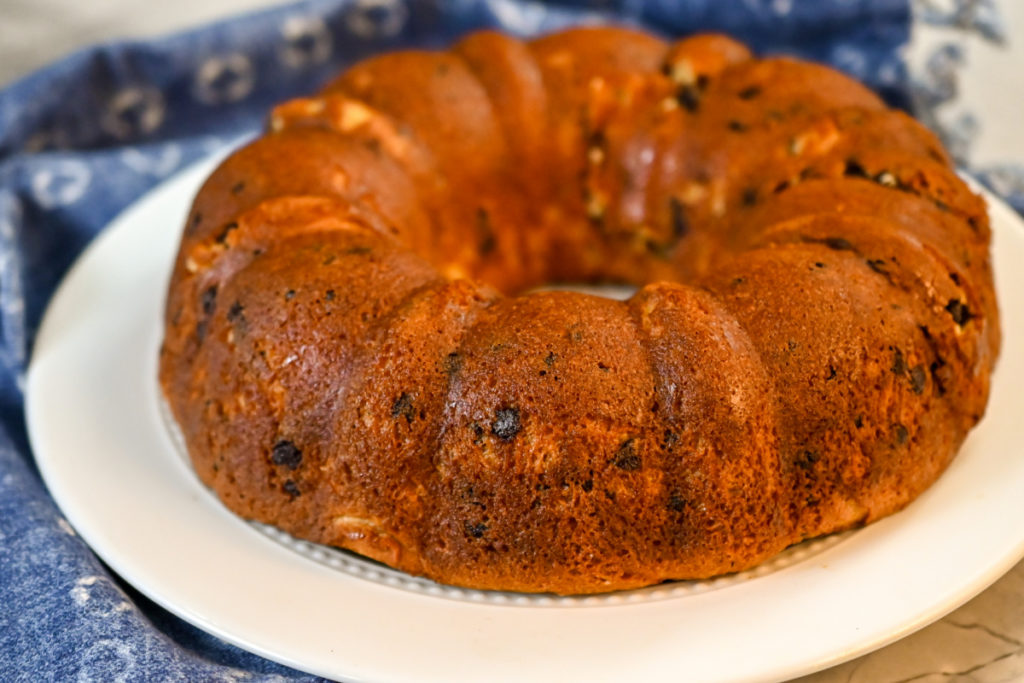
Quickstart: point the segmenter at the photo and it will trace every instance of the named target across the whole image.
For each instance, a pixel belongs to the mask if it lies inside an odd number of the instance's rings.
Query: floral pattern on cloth
[[[573,25],[615,22],[643,27],[671,38],[709,29],[733,34],[761,53],[784,52],[832,64],[877,89],[892,105],[910,105],[906,67],[899,50],[907,42],[912,14],[906,0],[652,0],[565,0],[543,4],[513,0],[314,0],[256,13],[157,40],[108,44],[81,51],[0,91],[0,602],[0,669],[8,680],[316,680],[236,648],[179,620],[122,583],[88,549],[54,505],[34,466],[24,425],[23,404],[24,380],[34,334],[56,285],[83,248],[113,218],[146,191],[185,166],[258,129],[272,103],[315,90],[340,68],[370,54],[399,47],[445,45],[469,30],[491,27],[526,37]],[[958,53],[955,45],[936,53],[925,73],[914,76],[914,100],[962,159],[969,144],[970,121],[950,127],[928,115],[955,96]],[[991,2],[958,2],[917,7],[922,21],[949,22],[997,40],[1004,34]],[[989,185],[1024,207],[1024,178],[1016,167],[978,170]]]
[[[1005,199],[1019,212],[1024,212],[1024,160],[1016,159],[992,163],[982,163],[975,160],[974,145],[982,127],[983,113],[979,108],[982,104],[961,99],[963,79],[978,75],[970,73],[972,43],[1005,49],[1009,40],[1007,27],[996,0],[916,0],[914,4],[916,42],[923,51],[921,62],[910,73],[912,109],[918,117],[941,137],[957,163],[978,179],[992,191]]]

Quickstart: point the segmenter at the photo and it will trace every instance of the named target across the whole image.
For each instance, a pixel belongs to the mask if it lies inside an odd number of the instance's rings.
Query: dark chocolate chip
[[[744,188],[741,198],[742,206],[754,206],[757,202],[758,193],[756,188]]]
[[[284,482],[282,487],[285,492],[293,499],[301,495],[301,493],[298,487],[294,481],[289,479]]]
[[[824,263],[822,262],[815,262],[814,264],[816,268],[822,269],[826,267]]]
[[[457,374],[461,370],[463,362],[463,357],[457,352],[451,352],[445,357],[444,364],[444,371],[449,375]]]
[[[737,94],[740,99],[748,100],[753,98],[759,95],[762,91],[760,86],[756,85],[751,85],[738,92]]]
[[[931,373],[937,394],[941,397],[945,395],[947,390],[942,375],[938,372],[947,365],[943,359],[940,358],[929,365],[929,369]]]
[[[666,449],[669,449],[676,444],[679,440],[679,435],[672,430],[666,429],[664,432],[662,441],[663,445]]]
[[[517,435],[521,428],[520,415],[518,409],[510,407],[501,408],[496,411],[495,418],[491,425],[491,431],[495,436],[504,441],[510,441]]]
[[[922,394],[926,385],[926,374],[923,365],[917,365],[910,369],[910,379],[913,390],[916,394]]]
[[[729,120],[727,124],[728,129],[735,132],[744,132],[748,130],[748,126],[740,121],[734,120]]]
[[[330,289],[325,292],[325,297],[324,297],[326,301],[332,301],[335,299],[336,295],[335,290],[331,289]]]
[[[635,439],[629,438],[620,445],[615,454],[612,461],[615,466],[625,471],[634,471],[639,470],[642,464],[641,459],[636,450]]]
[[[893,432],[896,440],[896,445],[905,445],[909,438],[909,433],[907,427],[900,423],[896,423],[892,425]]]
[[[794,461],[794,464],[801,469],[808,470],[812,468],[816,462],[820,461],[820,453],[810,450],[803,450]]]
[[[473,538],[481,538],[487,532],[489,527],[485,524],[481,522],[479,523],[474,523],[466,521],[464,525],[466,534]]]
[[[863,416],[861,415],[857,415],[854,419],[854,423],[855,427],[859,429],[863,427]]]
[[[220,233],[216,238],[217,243],[225,244],[227,237],[230,232],[238,228],[238,223],[233,221],[224,225]]]
[[[893,363],[891,367],[892,372],[897,375],[902,375],[907,371],[907,367],[903,353],[900,349],[896,348],[894,351]]]
[[[485,432],[484,428],[480,424],[476,422],[472,422],[469,426],[473,433],[473,437],[472,441],[475,445],[479,445],[482,443]]]
[[[243,181],[239,181],[231,188],[231,192],[236,195],[242,192],[245,188],[245,184]]]
[[[686,506],[686,500],[681,496],[677,494],[672,494],[669,499],[667,505],[668,509],[675,512],[682,512]]]
[[[581,488],[586,492],[592,491],[593,487],[593,479],[587,479],[581,484]]]
[[[295,290],[291,289],[290,289],[285,292],[285,293],[284,297],[286,301],[290,301],[295,295],[296,294]]]
[[[240,318],[244,311],[244,306],[238,301],[234,301],[230,307],[226,315],[229,322],[234,322]]]
[[[201,305],[203,314],[209,316],[214,312],[218,290],[217,284],[206,289],[201,296]]]
[[[826,378],[826,381],[830,381],[835,379],[837,375],[837,372],[834,366],[829,365],[829,372]]]
[[[951,315],[955,323],[961,327],[967,324],[974,316],[970,311],[967,305],[957,299],[950,299],[945,308]]]
[[[886,268],[886,261],[883,259],[867,259],[866,263],[872,270],[880,274],[887,275],[889,274]]]
[[[301,450],[297,448],[293,442],[289,440],[279,440],[273,447],[271,455],[271,460],[275,465],[284,466],[290,469],[296,469],[301,464],[303,456]]]
[[[495,249],[496,245],[496,238],[491,223],[489,213],[486,209],[479,207],[476,213],[476,223],[478,235],[478,250],[481,255],[487,255]]]
[[[781,193],[790,187],[790,182],[787,180],[783,180],[776,185],[773,189],[773,193],[777,194]]]
[[[869,178],[868,173],[860,163],[860,162],[854,159],[848,159],[845,164],[844,175],[854,177]]]
[[[403,392],[395,401],[392,406],[390,414],[392,418],[404,417],[408,423],[412,422],[414,414],[412,399],[409,393]]]
[[[671,197],[669,201],[670,218],[671,222],[672,232],[675,239],[681,239],[689,233],[690,228],[683,204],[677,197]]]
[[[557,359],[557,355],[553,352],[549,352],[544,358],[544,362],[548,367],[552,367],[555,363]]]
[[[836,250],[854,250],[854,246],[846,239],[839,237],[828,237],[823,240],[824,244],[831,249]]]
[[[700,103],[700,91],[695,85],[684,85],[677,91],[676,98],[680,105],[690,112],[695,112],[699,109]]]

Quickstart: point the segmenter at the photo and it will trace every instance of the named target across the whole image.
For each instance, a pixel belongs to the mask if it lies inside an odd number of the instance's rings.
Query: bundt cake
[[[236,514],[448,584],[486,589],[592,593],[743,570],[804,539],[872,522],[904,507],[940,475],[985,407],[1000,338],[989,256],[989,226],[984,203],[960,181],[935,136],[852,79],[823,66],[786,58],[754,59],[744,45],[721,35],[699,35],[671,44],[634,30],[589,27],[523,42],[491,31],[471,34],[447,51],[404,51],[371,58],[348,69],[316,95],[274,108],[265,135],[229,156],[203,185],[189,214],[169,289],[159,377],[200,479]],[[628,301],[536,288],[553,283],[627,283],[639,288]]]

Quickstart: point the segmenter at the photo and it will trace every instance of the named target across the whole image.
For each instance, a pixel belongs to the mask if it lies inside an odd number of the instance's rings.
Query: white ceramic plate
[[[1020,390],[1024,382],[1024,268],[1024,225],[1008,207],[989,199],[995,234],[995,263],[1006,337],[987,416],[942,479],[905,511],[868,528],[795,549],[758,570],[716,581],[677,584],[584,599],[508,595],[446,588],[401,574],[347,554],[297,542],[245,522],[226,511],[192,473],[163,422],[155,375],[165,288],[184,217],[196,189],[215,164],[212,158],[171,179],[124,212],[86,251],[55,295],[39,334],[28,378],[27,420],[38,463],[55,500],[82,536],[115,571],[152,599],[192,623],[246,649],[294,667],[333,678],[370,681],[761,680],[785,678],[827,667],[893,641],[935,620],[981,591],[1024,556],[1024,466]]]

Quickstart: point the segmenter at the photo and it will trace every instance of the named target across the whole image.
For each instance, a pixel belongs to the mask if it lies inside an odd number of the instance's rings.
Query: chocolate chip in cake
[[[519,409],[509,407],[497,409],[494,420],[491,424],[491,433],[503,441],[510,441],[517,435],[521,428]]]
[[[695,112],[699,109],[700,103],[700,92],[697,86],[693,85],[684,85],[677,90],[676,97],[678,103],[691,113]]]
[[[481,522],[477,523],[466,521],[464,525],[465,531],[471,538],[482,538],[487,531],[489,527],[485,524]]]
[[[823,240],[823,242],[828,248],[839,251],[844,250],[854,251],[854,245],[845,239],[840,237],[828,237]]]
[[[844,175],[852,177],[869,178],[868,174],[860,162],[855,159],[848,159],[845,164]]]
[[[409,393],[403,392],[395,401],[392,406],[390,413],[392,418],[405,417],[407,423],[413,422],[414,411],[412,399]]]
[[[893,362],[891,368],[892,372],[897,375],[902,375],[907,371],[907,367],[903,353],[899,348],[895,348],[894,353]]]
[[[867,259],[866,262],[869,268],[877,273],[884,275],[890,275],[886,268],[886,261],[883,259]]]
[[[683,204],[677,197],[671,197],[669,201],[670,219],[673,235],[676,240],[681,239],[689,233],[690,229],[689,223],[685,213]]]
[[[742,205],[747,207],[754,206],[757,202],[758,193],[756,188],[747,188],[742,191],[741,201]]]
[[[762,91],[761,87],[757,85],[751,85],[738,92],[737,95],[740,99],[749,100],[758,96]]]
[[[854,417],[854,423],[855,427],[859,429],[863,427],[863,417],[862,415],[858,415]]]
[[[293,499],[301,495],[301,493],[296,483],[293,480],[289,479],[284,482],[282,487],[285,492]]]
[[[826,377],[826,381],[830,381],[834,380],[837,376],[837,372],[834,366],[830,364],[828,367],[829,372]]]
[[[469,427],[473,433],[473,437],[472,441],[475,445],[479,445],[483,442],[483,438],[485,431],[483,427],[479,423],[475,422],[470,423]]]
[[[229,308],[226,315],[228,321],[235,322],[242,318],[244,307],[237,299]]]
[[[491,222],[489,213],[485,208],[479,207],[476,213],[476,224],[478,235],[478,251],[480,255],[487,255],[495,249],[496,245],[496,239]]]
[[[463,357],[456,350],[446,355],[443,364],[444,370],[446,374],[451,375],[457,374],[461,370],[463,363]]]
[[[557,355],[553,352],[549,352],[544,358],[544,362],[548,367],[552,367],[555,363],[557,359]]]
[[[594,484],[592,479],[588,479],[581,483],[581,487],[584,492],[591,492],[593,488]]]
[[[900,446],[905,445],[909,438],[909,433],[907,427],[900,423],[896,423],[891,426],[895,437],[895,443]]]
[[[329,288],[325,293],[324,299],[329,302],[334,300],[336,296],[335,290]]]
[[[276,465],[283,466],[293,470],[301,465],[303,456],[301,450],[297,448],[293,442],[289,440],[280,440],[274,446],[272,450],[271,457],[272,462]]]
[[[970,311],[967,305],[962,302],[958,299],[950,299],[945,308],[951,315],[954,321],[958,326],[962,327],[968,323],[974,316]]]
[[[675,493],[670,496],[666,506],[670,510],[676,512],[682,512],[685,508],[687,504],[686,500],[678,494]]]
[[[224,225],[220,233],[217,235],[216,240],[218,243],[222,244],[226,243],[227,237],[230,232],[238,228],[238,223],[233,221]]]
[[[736,120],[728,120],[727,126],[730,131],[737,132],[744,132],[748,130],[748,126],[740,121]]]
[[[613,458],[612,463],[617,467],[625,471],[635,471],[641,468],[642,463],[636,449],[635,439],[629,437],[618,448]]]
[[[910,373],[909,375],[912,387],[915,394],[922,394],[926,385],[926,374],[923,365],[917,365],[910,369]]]
[[[210,316],[215,310],[218,287],[217,285],[213,285],[204,291],[201,297],[201,306],[203,314]]]
[[[288,289],[285,293],[284,297],[286,301],[289,301],[294,298],[294,297],[296,293],[294,289]]]
[[[820,459],[820,453],[812,450],[802,450],[793,462],[798,467],[805,470],[810,470]]]
[[[663,434],[662,445],[667,449],[671,449],[679,440],[679,435],[674,431],[670,429],[666,429]]]

